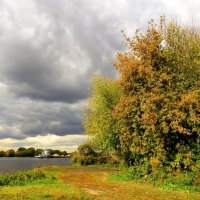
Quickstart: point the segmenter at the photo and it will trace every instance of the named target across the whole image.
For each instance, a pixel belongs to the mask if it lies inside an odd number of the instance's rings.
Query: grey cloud
[[[70,134],[83,134],[83,129],[81,125],[82,115],[82,102],[71,105],[72,104],[60,103],[51,103],[39,101],[40,102],[35,102],[26,98],[22,98],[18,100],[10,98],[9,102],[4,102],[4,107],[2,110],[0,118],[0,138],[12,138],[21,139],[25,138],[29,136],[43,135],[52,134],[61,135],[59,136]]]
[[[108,1],[82,1],[78,0],[72,1],[55,1],[49,0],[35,1],[31,1],[32,9],[27,2],[24,6],[28,8],[30,13],[28,18],[24,21],[23,10],[23,0],[21,0],[21,5],[14,4],[19,13],[14,13],[12,9],[7,9],[6,18],[7,22],[10,23],[10,32],[5,28],[2,32],[3,37],[0,41],[1,49],[0,53],[2,58],[0,63],[2,67],[2,78],[8,85],[10,90],[19,97],[28,97],[31,99],[40,99],[46,101],[74,102],[88,97],[88,91],[90,76],[95,72],[106,75],[115,76],[116,72],[111,65],[111,61],[114,57],[115,52],[123,49],[122,40],[120,30],[124,24],[143,24],[152,12],[157,12],[151,16],[160,15],[159,8],[163,5],[153,0],[150,9],[145,1],[115,1],[115,4]],[[2,24],[6,27],[6,24]]]
[[[166,14],[171,16],[172,13],[182,19],[185,16],[190,16],[191,11],[194,18],[199,19],[198,8],[199,2],[197,0],[195,9],[188,1],[173,0],[165,1],[152,0],[148,1],[144,0],[127,0],[123,1],[119,0],[112,1],[104,0],[61,0],[57,1],[53,0],[17,0],[0,0],[0,138],[11,138],[22,139],[29,136],[46,135],[50,133],[58,135],[76,134],[82,134],[83,130],[81,125],[82,115],[82,104],[89,95],[90,78],[93,73],[96,73],[116,77],[116,72],[112,66],[111,62],[117,51],[124,51],[123,40],[120,30],[123,29],[129,34],[133,34],[135,28],[141,27],[143,30],[146,26],[146,22],[151,18],[154,18],[158,20],[160,15]],[[179,9],[180,3],[183,10]]]

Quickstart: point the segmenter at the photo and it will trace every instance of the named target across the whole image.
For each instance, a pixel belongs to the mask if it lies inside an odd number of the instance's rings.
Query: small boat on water
[[[33,157],[38,158],[69,158],[72,156],[68,154],[66,155],[53,154],[52,156],[49,150],[46,150],[44,151],[40,154]]]
[[[46,150],[44,151],[40,154],[36,156],[33,157],[37,158],[50,158],[50,154],[49,150]]]

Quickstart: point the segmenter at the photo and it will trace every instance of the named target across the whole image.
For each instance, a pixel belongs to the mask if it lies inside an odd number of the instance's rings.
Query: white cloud
[[[1,140],[1,149],[6,150],[11,148],[16,150],[20,147],[24,147],[28,148],[30,147],[46,149],[54,149],[65,150],[69,152],[74,151],[76,150],[78,145],[86,141],[87,141],[87,137],[83,135],[76,135],[78,134],[72,135],[58,136],[53,134],[49,134],[44,136],[39,135],[35,137],[27,137],[26,139],[20,140],[10,138],[2,139]]]

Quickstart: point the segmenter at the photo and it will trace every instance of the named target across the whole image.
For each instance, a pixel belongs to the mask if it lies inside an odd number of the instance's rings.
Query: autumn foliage
[[[116,81],[106,77],[97,76],[95,75],[92,79],[91,97],[88,100],[88,106],[84,110],[84,118],[83,122],[85,133],[93,138],[92,143],[97,147],[105,152],[109,151],[113,151],[118,152],[120,143],[119,140],[119,130],[117,126],[116,119],[112,115],[113,110],[118,102],[121,95],[120,89]]]
[[[120,75],[118,80],[112,82],[120,93],[115,90],[115,101],[110,98],[106,99],[111,105],[106,112],[98,108],[96,104],[106,104],[96,96],[102,95],[102,90],[94,90],[98,93],[93,92],[89,102],[89,112],[85,112],[85,118],[84,125],[87,133],[93,136],[94,141],[100,140],[99,143],[108,142],[106,146],[115,151],[123,158],[128,165],[142,166],[145,164],[149,170],[155,172],[160,168],[166,167],[170,170],[193,170],[200,161],[200,60],[200,30],[196,27],[182,26],[174,22],[167,23],[162,17],[159,26],[152,21],[149,22],[146,32],[142,33],[137,29],[134,38],[125,37],[126,44],[128,49],[126,53],[118,53],[114,66],[115,66]],[[109,91],[109,86],[106,91],[113,97]],[[99,83],[98,78],[93,85]],[[106,130],[109,126],[109,131]]]

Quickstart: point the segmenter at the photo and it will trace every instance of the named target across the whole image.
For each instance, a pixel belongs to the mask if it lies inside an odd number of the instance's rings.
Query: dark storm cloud
[[[12,34],[7,36],[0,41],[1,47],[1,75],[4,82],[8,85],[10,90],[18,96],[23,96],[35,99],[40,99],[50,101],[55,101],[74,102],[86,97],[88,93],[87,89],[88,87],[87,76],[85,76],[85,72],[81,72],[80,68],[87,64],[83,63],[84,55],[75,50],[71,49],[73,46],[72,42],[66,42],[70,39],[67,34],[53,30],[59,28],[56,24],[53,26],[51,21],[44,22],[44,28],[39,26],[33,27],[31,36],[21,30],[12,30]],[[62,44],[58,46],[58,40],[63,39]]]
[[[116,52],[124,50],[120,29],[124,29],[129,34],[133,34],[135,28],[140,27],[144,29],[148,20],[152,18],[158,19],[161,14],[171,15],[178,14],[181,19],[191,13],[197,13],[194,17],[198,15],[198,8],[199,4],[196,0],[195,8],[189,3],[184,3],[179,0],[158,1],[156,0],[127,0],[123,1],[119,0],[112,1],[106,0],[61,0],[57,1],[53,0],[8,0],[0,0],[0,138],[11,138],[22,139],[31,136],[54,134],[60,136],[70,134],[81,134],[83,131],[81,124],[82,116],[82,105],[89,94],[90,80],[93,73],[103,74],[108,76],[115,77],[116,73],[111,64]]]
[[[0,120],[1,121],[0,126],[0,139],[5,138],[12,138],[21,139],[25,138],[29,136],[43,135],[52,134],[60,135],[73,134],[81,134],[83,130],[81,125],[82,115],[81,110],[82,112],[81,103],[70,105],[72,104],[61,103],[57,103],[39,102],[35,103],[28,99],[22,99],[18,100],[10,99],[9,102],[4,102],[4,110],[2,110]]]
[[[138,17],[139,11],[146,5],[145,1],[125,1],[125,4],[118,1],[115,2],[116,9],[107,1],[100,2],[90,0],[86,1],[60,1],[44,0],[40,1],[32,1],[32,7],[26,2],[24,8],[29,7],[27,13],[23,13],[23,6],[15,5],[19,13],[15,13],[11,10],[7,9],[4,17],[10,25],[9,31],[5,28],[2,32],[2,39],[0,43],[2,49],[1,54],[3,58],[1,65],[4,66],[2,70],[2,76],[7,78],[5,81],[8,85],[10,90],[18,96],[28,97],[32,99],[41,99],[47,101],[55,101],[68,102],[72,103],[87,97],[90,77],[93,72],[114,76],[115,72],[110,63],[114,53],[122,49],[122,46],[120,30],[122,26],[131,20],[135,21],[139,19],[145,21],[145,17]],[[24,20],[25,14],[29,14],[28,19]],[[144,9],[142,13],[149,12],[149,9]]]

